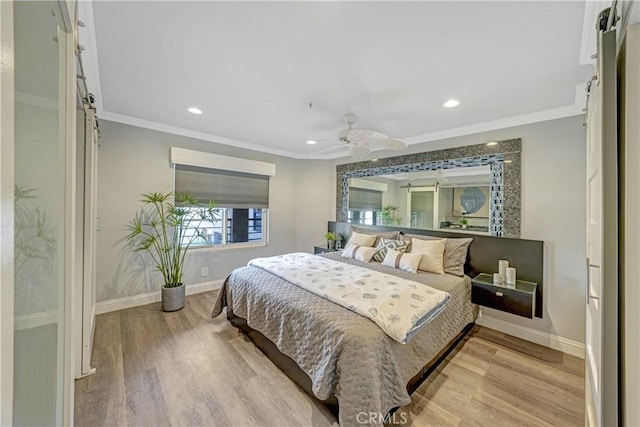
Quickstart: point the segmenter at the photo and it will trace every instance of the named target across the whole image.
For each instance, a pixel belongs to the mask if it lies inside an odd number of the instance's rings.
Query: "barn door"
[[[587,126],[587,264],[585,361],[586,365],[585,385],[586,401],[586,424],[592,426],[602,426],[617,425],[618,409],[618,374],[617,369],[618,347],[618,336],[617,217],[617,121],[616,86],[616,31],[599,31],[597,76],[591,83],[588,100]]]

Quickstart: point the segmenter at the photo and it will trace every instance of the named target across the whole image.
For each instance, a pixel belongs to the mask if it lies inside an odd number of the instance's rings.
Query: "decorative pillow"
[[[438,274],[444,274],[443,264],[444,260],[444,250],[446,242],[446,239],[436,240],[432,240],[412,239],[412,244],[411,253],[421,254],[422,258],[418,269]]]
[[[468,249],[474,238],[447,238],[445,243],[444,260],[443,265],[445,273],[452,274],[460,277],[464,275],[464,266],[466,262]],[[442,238],[431,236],[407,234],[403,236],[405,242],[409,243],[409,247],[406,252],[411,252],[411,245],[412,239],[431,240],[438,240]]]
[[[384,260],[388,250],[391,249],[404,253],[407,250],[408,244],[403,241],[399,240],[392,240],[384,238],[380,238],[376,246],[376,251],[373,256],[373,260],[380,262]]]
[[[370,247],[374,246],[376,239],[376,235],[366,234],[353,231],[351,236],[346,246],[354,245]]]
[[[383,265],[395,268],[414,273],[416,273],[422,259],[422,255],[418,254],[410,253],[404,253],[397,251],[393,249],[389,249],[387,252],[382,264]]]
[[[372,235],[370,234],[376,235],[376,240],[373,246],[377,246],[381,238],[384,238],[393,240],[397,240],[399,237],[399,231],[383,232],[369,229],[355,226],[351,225],[351,229],[353,232],[357,232],[361,234],[367,234]]]
[[[342,253],[342,257],[351,258],[360,261],[369,262],[376,250],[375,248],[366,246],[356,245],[349,244]]]

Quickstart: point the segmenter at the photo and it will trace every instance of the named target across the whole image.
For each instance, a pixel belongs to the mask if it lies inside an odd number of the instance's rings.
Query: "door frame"
[[[0,197],[2,201],[0,209],[0,359],[0,425],[13,425],[14,319],[14,157],[14,96],[15,92],[14,81],[14,70],[12,61],[14,53],[13,2],[0,0],[0,53],[4,62],[0,66],[0,83]]]

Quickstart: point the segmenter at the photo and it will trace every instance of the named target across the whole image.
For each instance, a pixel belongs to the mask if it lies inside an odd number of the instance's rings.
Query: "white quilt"
[[[253,259],[247,264],[265,270],[295,285],[355,312],[373,321],[391,338],[403,344],[408,343],[418,330],[436,317],[445,307],[450,298],[449,293],[441,291],[420,283],[353,265],[346,264],[321,257],[304,253],[294,253],[274,257]]]

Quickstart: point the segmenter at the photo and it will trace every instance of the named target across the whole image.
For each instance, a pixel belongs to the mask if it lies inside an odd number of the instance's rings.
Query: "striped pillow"
[[[409,243],[401,240],[395,240],[383,238],[380,238],[375,251],[373,255],[373,260],[381,262],[386,258],[387,252],[391,249],[402,253],[406,252]]]
[[[350,244],[342,251],[342,257],[351,258],[360,261],[369,262],[371,259],[376,249],[372,247],[357,245]]]
[[[403,253],[396,251],[392,249],[389,249],[382,263],[382,265],[388,266],[394,268],[414,273],[417,273],[417,270],[423,256],[419,254],[407,253]]]

